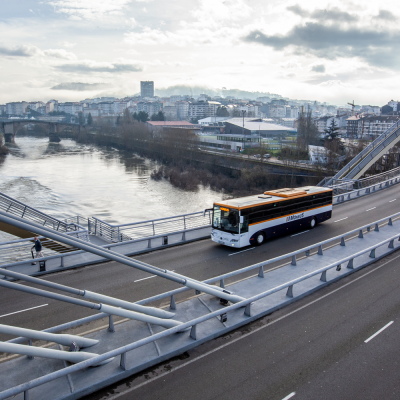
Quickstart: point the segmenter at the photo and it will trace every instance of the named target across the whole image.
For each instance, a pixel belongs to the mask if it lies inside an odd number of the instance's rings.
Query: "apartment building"
[[[138,103],[137,104],[137,112],[143,111],[147,113],[150,116],[154,115],[152,114],[157,114],[158,112],[163,110],[163,104],[159,102],[140,102]]]
[[[17,116],[21,116],[25,114],[28,106],[30,104],[27,102],[23,101],[21,102],[14,102],[6,103],[6,114],[11,115]]]
[[[188,115],[189,118],[195,118],[195,119],[213,116],[217,115],[216,114],[217,109],[221,106],[221,102],[211,101],[200,101],[196,102],[189,102],[189,106]]]
[[[187,101],[178,101],[174,103],[177,108],[177,115],[178,119],[183,120],[187,119],[189,114],[189,102]]]
[[[143,98],[147,97],[150,98],[154,97],[154,81],[142,81],[140,82],[141,92],[141,97]]]

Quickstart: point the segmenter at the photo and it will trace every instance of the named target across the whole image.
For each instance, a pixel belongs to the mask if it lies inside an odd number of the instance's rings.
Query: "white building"
[[[14,115],[21,116],[25,114],[29,103],[23,101],[21,102],[14,102],[6,103],[6,114],[10,115]]]
[[[208,117],[201,119],[198,120],[199,125],[203,126],[207,126],[221,122],[225,121],[231,118],[230,116],[226,117],[219,117],[215,116],[213,117]]]
[[[114,103],[111,101],[101,101],[103,102],[99,102],[97,105],[103,115],[113,115],[114,113]]]
[[[393,112],[397,112],[398,110],[398,101],[391,100],[387,105],[393,108]]]
[[[178,118],[178,108],[175,106],[164,106],[163,108],[163,112],[166,120],[173,121],[177,120]]]
[[[131,105],[131,101],[129,100],[123,100],[121,101],[115,101],[113,104],[113,110],[114,114],[122,114],[125,110],[127,108]]]
[[[96,108],[84,108],[83,111],[84,117],[87,118],[89,114],[90,113],[92,117],[99,117],[101,114],[101,110]]]
[[[177,101],[175,104],[177,108],[177,115],[179,119],[183,120],[188,118],[189,112],[189,102],[185,101]]]
[[[216,114],[217,109],[221,106],[221,102],[211,101],[200,101],[198,102],[190,102],[189,104],[188,117],[191,118],[203,118],[211,116],[215,116]]]

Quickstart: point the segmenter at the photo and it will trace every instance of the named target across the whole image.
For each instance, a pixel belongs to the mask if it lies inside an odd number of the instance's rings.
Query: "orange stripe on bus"
[[[274,218],[262,221],[250,224],[248,225],[250,226],[266,222],[278,219],[287,217],[293,215],[299,214],[299,212],[295,212],[297,213],[287,214],[286,215]],[[321,206],[306,210],[302,211],[303,213],[309,211],[324,207],[331,206],[332,206],[332,204],[328,204],[328,205]]]

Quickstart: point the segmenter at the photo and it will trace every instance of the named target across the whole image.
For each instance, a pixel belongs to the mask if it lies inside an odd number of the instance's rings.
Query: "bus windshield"
[[[213,228],[232,233],[237,234],[239,233],[239,214],[238,210],[230,209],[220,206],[214,206],[213,219],[213,225],[212,223]]]

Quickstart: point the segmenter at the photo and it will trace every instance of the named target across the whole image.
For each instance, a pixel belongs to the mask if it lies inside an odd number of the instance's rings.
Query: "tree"
[[[216,116],[221,117],[229,117],[229,112],[227,108],[223,106],[222,106],[218,107],[218,108],[216,112]]]
[[[338,134],[339,128],[336,124],[335,120],[333,118],[332,121],[330,125],[325,131],[324,145],[332,154],[335,153],[337,154],[342,152],[344,150],[344,146],[340,139]]]
[[[151,121],[165,121],[165,117],[164,113],[160,110],[157,114],[153,114],[151,117]]]
[[[232,117],[241,117],[242,115],[239,109],[238,108],[234,108],[232,113]]]
[[[85,122],[84,119],[83,113],[81,112],[79,112],[78,115],[78,121],[79,125],[83,126]]]
[[[334,140],[338,138],[338,134],[339,128],[336,124],[335,119],[332,119],[330,126],[324,131],[326,135],[325,138],[325,140]]]
[[[93,119],[91,113],[89,112],[87,119],[87,123],[88,125],[92,125],[93,121]]]
[[[125,125],[129,125],[133,123],[133,117],[132,115],[127,108],[124,111],[124,113],[122,119],[122,124]],[[118,122],[121,123],[121,120]]]
[[[297,133],[297,142],[298,146],[302,149],[307,149],[309,145],[321,145],[320,135],[317,127],[312,118],[312,111],[310,110],[306,113],[302,111],[299,115]]]
[[[137,113],[135,112],[132,117],[138,121],[143,123],[148,121],[149,119],[148,113],[144,111],[139,111],[139,113]]]

